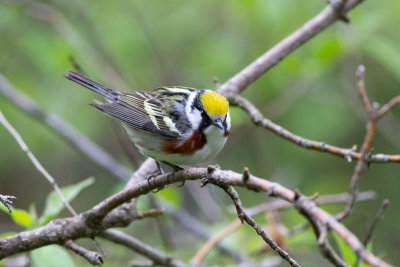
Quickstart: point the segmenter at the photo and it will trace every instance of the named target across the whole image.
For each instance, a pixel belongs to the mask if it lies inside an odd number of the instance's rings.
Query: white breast
[[[189,155],[175,154],[167,154],[161,150],[161,144],[162,140],[156,136],[150,134],[137,131],[130,129],[130,136],[132,140],[136,145],[139,149],[141,153],[156,160],[161,161],[167,162],[171,164],[179,166],[182,165],[195,165],[209,160],[216,156],[221,150],[225,144],[227,139],[224,135],[224,131],[214,126],[210,126],[203,132],[206,136],[207,142],[202,148],[194,153]]]

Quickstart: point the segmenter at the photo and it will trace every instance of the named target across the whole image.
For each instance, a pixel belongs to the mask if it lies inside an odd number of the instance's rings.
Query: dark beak
[[[225,130],[224,129],[223,123],[221,119],[218,119],[214,120],[213,124],[217,127],[221,129],[221,130]]]

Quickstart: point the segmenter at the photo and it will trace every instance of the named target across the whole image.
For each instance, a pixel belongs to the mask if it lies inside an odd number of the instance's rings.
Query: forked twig
[[[235,190],[232,186],[226,186],[218,185],[227,193],[232,200],[235,206],[237,211],[238,217],[243,224],[244,221],[254,229],[271,248],[275,251],[285,260],[292,266],[300,267],[300,266],[287,252],[280,248],[274,240],[272,240],[270,236],[257,224],[253,218],[246,213],[241,203],[239,196]]]
[[[9,213],[12,213],[12,209],[11,207],[12,203],[12,199],[16,199],[16,197],[11,195],[1,195],[0,193],[0,202],[8,209]]]
[[[374,107],[371,102],[366,91],[364,79],[365,67],[361,64],[357,69],[356,73],[357,83],[357,88],[365,110],[367,114],[368,119],[366,127],[366,132],[360,151],[361,156],[358,160],[351,178],[350,185],[350,195],[347,203],[343,211],[335,216],[339,221],[347,217],[354,205],[358,192],[361,178],[371,160],[371,152],[373,148],[373,142],[375,137],[377,124],[378,120],[392,108],[396,104],[400,101],[400,96],[395,97],[386,104],[380,108]]]

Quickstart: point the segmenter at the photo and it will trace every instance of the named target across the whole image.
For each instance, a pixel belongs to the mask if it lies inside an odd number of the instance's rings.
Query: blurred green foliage
[[[17,224],[21,226],[27,230],[42,226],[48,223],[52,219],[59,215],[59,213],[64,209],[64,204],[60,197],[54,190],[47,195],[46,202],[43,212],[40,217],[37,216],[35,204],[31,204],[29,208],[29,212],[22,209],[13,209],[11,214],[9,214],[11,219]],[[69,254],[63,248],[56,245],[51,245],[45,247],[39,248],[32,251],[31,255],[33,264],[37,266],[45,267],[48,266],[67,266],[71,267],[75,266],[73,261]],[[70,202],[84,189],[94,183],[94,178],[91,177],[76,184],[67,186],[60,189],[66,201]],[[1,204],[0,210],[7,214],[9,213],[8,209]],[[7,232],[0,235],[0,238],[15,234],[11,232]]]
[[[225,81],[324,8],[326,1],[253,0],[189,1],[134,0],[130,1],[63,1],[59,0],[27,1],[3,1],[0,6],[0,72],[41,107],[62,117],[105,148],[128,167],[133,168],[121,148],[109,119],[87,105],[95,97],[90,92],[64,79],[62,74],[72,68],[71,57],[82,66],[89,76],[121,91],[147,90],[163,85],[182,85],[200,88],[215,88],[213,76]],[[300,136],[344,147],[360,146],[364,134],[365,114],[356,92],[354,72],[358,64],[366,65],[366,86],[371,99],[382,104],[399,93],[400,69],[400,37],[397,27],[400,23],[400,1],[366,1],[350,13],[351,24],[338,22],[296,51],[255,82],[243,93],[270,119]],[[228,143],[215,162],[225,169],[240,171],[247,165],[253,174],[276,181],[290,188],[299,188],[304,194],[329,194],[347,191],[354,164],[334,156],[303,149],[251,124],[246,114],[232,107],[233,130]],[[118,181],[76,151],[45,126],[20,111],[0,95],[0,108],[41,162],[62,186],[77,183],[90,175],[97,178],[92,190],[78,196],[71,204],[80,212],[89,208],[122,186]],[[362,179],[361,190],[374,189],[377,193],[377,200],[358,204],[345,224],[362,239],[383,198],[388,198],[391,203],[373,238],[373,251],[395,265],[400,263],[397,248],[400,244],[400,199],[398,191],[400,174],[398,164],[373,164]],[[0,193],[18,196],[14,207],[26,210],[35,202],[39,211],[43,210],[51,187],[35,169],[5,129],[0,126]],[[187,260],[191,258],[203,242],[176,226],[170,218],[162,221],[174,235],[183,235],[172,248],[165,248],[153,218],[136,222],[126,231],[155,247]],[[380,122],[374,148],[375,153],[400,154],[400,109],[397,107]],[[321,266],[327,263],[318,253],[311,231],[306,231],[305,238],[289,241],[290,253],[305,266]],[[249,252],[264,245],[252,229],[244,226],[223,242],[230,247]],[[228,207],[231,202],[219,189],[207,188],[222,208],[223,216],[218,222],[202,221],[209,224],[209,232],[217,232],[236,216]],[[189,197],[176,196],[184,191],[172,186],[161,192],[162,197],[196,215],[202,214]],[[109,256],[104,266],[123,266],[133,257],[131,251],[105,242]],[[267,200],[267,196],[239,189],[244,205],[248,207]],[[289,227],[294,227],[305,220],[294,211],[290,210],[281,213],[281,220]],[[5,214],[0,214],[0,233],[22,230]],[[214,251],[205,260],[209,263],[231,263]],[[328,212],[340,211],[341,205],[326,205]],[[81,267],[89,264],[74,254],[75,261]],[[29,220],[21,219],[22,227],[29,227]],[[262,216],[257,216],[259,223],[267,222]]]

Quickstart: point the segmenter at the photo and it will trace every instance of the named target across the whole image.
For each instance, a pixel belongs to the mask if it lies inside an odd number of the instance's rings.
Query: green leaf
[[[25,228],[29,228],[32,224],[33,223],[33,219],[28,212],[22,209],[17,209],[13,208],[12,211],[12,213],[9,213],[8,209],[2,205],[0,205],[0,210],[10,215],[13,221],[19,225]]]
[[[352,265],[356,262],[357,259],[355,254],[354,252],[347,244],[342,238],[335,233],[333,233],[334,239],[336,242],[340,252],[343,258],[347,264]]]
[[[44,225],[56,216],[63,210],[64,206],[59,195],[53,190],[47,197],[45,207],[43,213],[39,219],[39,225]],[[62,188],[61,190],[65,198],[68,202],[72,201],[82,190],[94,183],[94,177],[90,177],[74,185],[70,185]]]
[[[31,216],[30,215],[27,211],[20,209],[14,209],[12,213],[11,212],[11,216],[14,222],[26,228],[29,228],[32,224],[33,221]]]
[[[74,267],[75,265],[71,257],[66,250],[57,245],[51,245],[36,249],[31,252],[32,260],[35,266],[42,267],[55,267],[53,266],[62,267]]]

